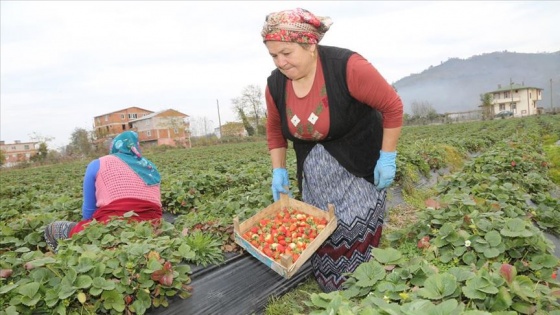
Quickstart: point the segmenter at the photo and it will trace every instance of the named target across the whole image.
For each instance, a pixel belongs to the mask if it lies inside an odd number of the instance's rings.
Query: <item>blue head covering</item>
[[[160,175],[155,165],[141,155],[137,133],[133,131],[125,131],[113,139],[110,149],[110,154],[118,157],[130,167],[137,174],[138,174],[147,185],[155,185],[160,183],[161,179]]]

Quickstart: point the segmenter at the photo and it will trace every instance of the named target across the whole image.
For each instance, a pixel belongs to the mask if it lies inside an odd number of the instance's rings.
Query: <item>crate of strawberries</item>
[[[281,194],[280,199],[245,221],[240,223],[238,217],[234,218],[235,242],[256,258],[283,277],[287,279],[291,278],[334,231],[338,225],[334,212],[334,206],[328,205],[328,211],[324,211],[308,204],[292,198],[285,194]]]

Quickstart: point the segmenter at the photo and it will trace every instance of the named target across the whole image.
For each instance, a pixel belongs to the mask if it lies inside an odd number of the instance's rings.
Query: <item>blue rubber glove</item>
[[[380,150],[380,156],[377,162],[376,166],[374,170],[374,184],[378,190],[384,189],[390,186],[394,179],[396,172],[396,160],[397,152],[387,152]]]
[[[286,169],[284,168],[274,168],[273,170],[272,185],[271,187],[274,200],[275,201],[279,200],[280,195],[279,194],[281,193],[288,194],[289,180],[288,173]]]

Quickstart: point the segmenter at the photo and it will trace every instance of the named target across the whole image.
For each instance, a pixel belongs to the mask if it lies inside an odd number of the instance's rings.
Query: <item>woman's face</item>
[[[311,53],[316,51],[316,45],[311,45],[306,49],[297,43],[277,41],[267,41],[265,44],[277,68],[287,77],[292,80],[297,80],[307,76],[315,63],[315,60]]]

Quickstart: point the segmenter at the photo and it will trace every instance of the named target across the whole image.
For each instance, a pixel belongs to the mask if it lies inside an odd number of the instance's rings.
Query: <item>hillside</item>
[[[510,84],[510,78],[514,83],[543,89],[543,96],[537,105],[548,110],[551,105],[551,85],[550,81],[552,78],[553,107],[560,107],[560,51],[551,53],[519,53],[507,52],[496,52],[473,56],[467,59],[451,58],[437,66],[433,66],[418,74],[411,75],[397,81],[394,85],[402,99],[405,107],[405,112],[410,113],[412,102],[427,102],[439,113],[475,110],[480,103],[480,94],[498,89],[498,85],[506,86]]]

